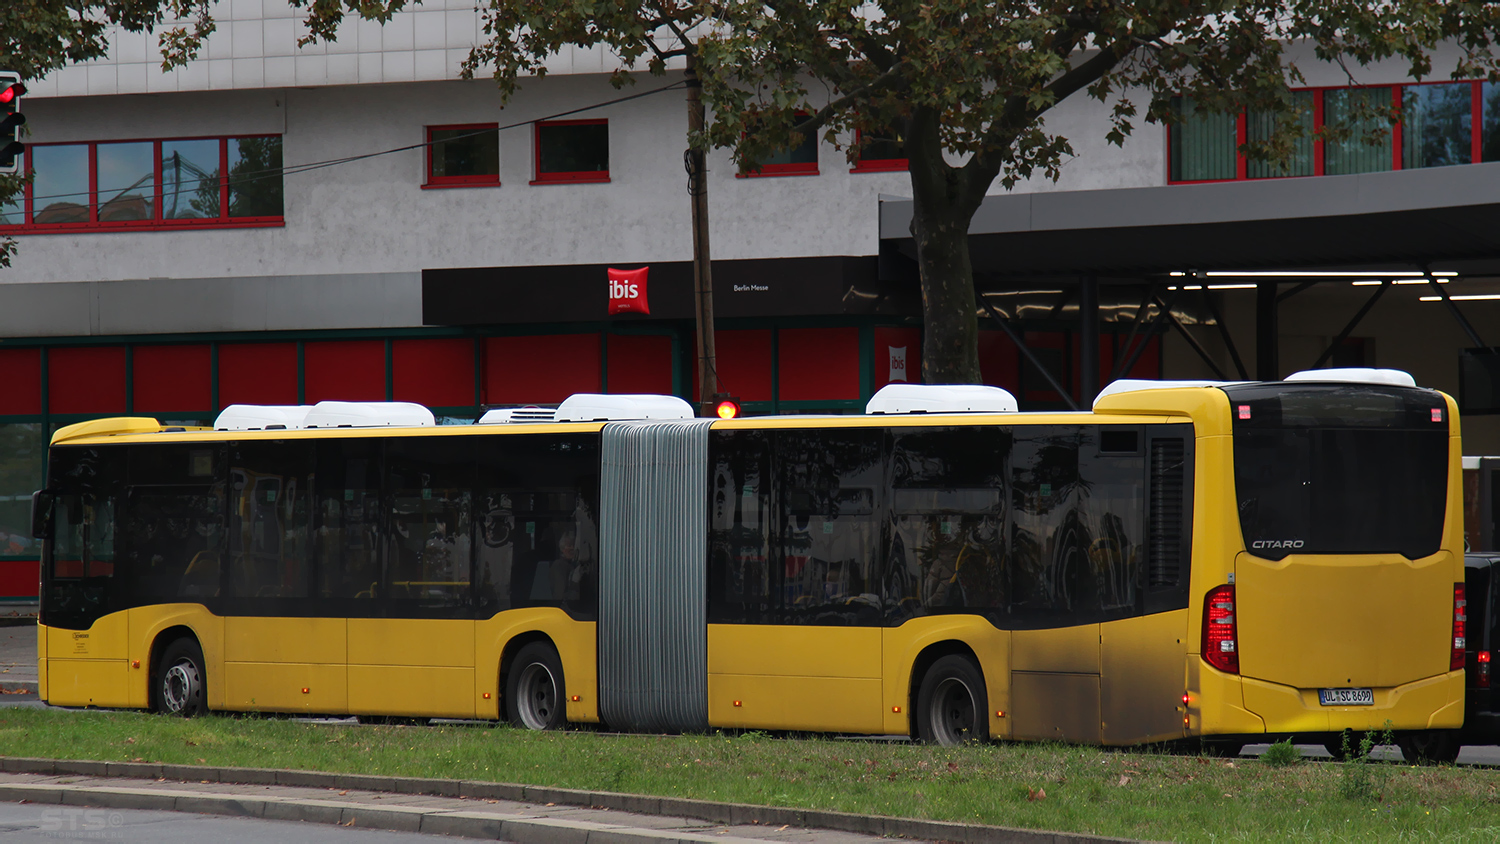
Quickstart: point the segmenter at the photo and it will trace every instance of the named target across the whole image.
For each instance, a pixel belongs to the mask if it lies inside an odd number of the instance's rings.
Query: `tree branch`
[[[901,80],[905,62],[899,62],[888,70],[861,86],[828,103],[818,111],[793,127],[793,131],[805,134],[818,131],[838,111],[846,107],[864,96],[890,86]]]

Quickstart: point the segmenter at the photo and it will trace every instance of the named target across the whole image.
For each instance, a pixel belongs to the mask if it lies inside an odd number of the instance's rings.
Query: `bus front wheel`
[[[560,729],[566,724],[565,684],[561,661],[555,649],[546,642],[533,642],[522,647],[515,657],[508,677],[505,697],[508,719],[512,725],[533,730],[549,730]]]
[[[161,714],[190,717],[207,713],[205,687],[206,673],[201,649],[197,642],[187,637],[171,642],[163,652],[154,686],[155,710]]]
[[[950,655],[938,659],[924,675],[918,694],[915,731],[917,739],[925,743],[949,746],[988,739],[987,694],[983,677],[977,665],[964,656]]]

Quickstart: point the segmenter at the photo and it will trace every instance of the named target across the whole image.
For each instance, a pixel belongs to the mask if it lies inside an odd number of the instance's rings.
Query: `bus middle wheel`
[[[559,730],[566,725],[565,681],[560,658],[552,645],[542,642],[533,642],[526,645],[517,653],[508,676],[505,697],[508,720],[512,725],[533,730]]]
[[[917,739],[925,743],[947,746],[986,740],[989,736],[987,694],[981,670],[968,658],[950,654],[937,660],[924,675],[918,694],[915,730]]]

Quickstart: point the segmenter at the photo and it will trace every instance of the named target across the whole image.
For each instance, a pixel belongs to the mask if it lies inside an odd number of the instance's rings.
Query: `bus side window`
[[[379,546],[381,528],[380,483],[381,440],[361,439],[323,439],[315,445],[317,462],[315,496],[316,527],[315,538],[319,596],[331,599],[371,600],[380,595],[380,569]]]
[[[1089,491],[1080,471],[1080,457],[1086,441],[1098,435],[1090,429],[1070,426],[1025,426],[1016,428],[1012,493],[1013,613],[1035,626],[1058,627],[1098,620],[1101,599],[1099,579],[1088,554],[1096,538],[1086,513]]]
[[[891,538],[884,578],[884,600],[889,619],[897,624],[915,615],[976,610],[998,622],[1007,607],[1009,587],[1006,490],[1012,431],[996,426],[960,428],[897,429],[892,432]]]
[[[883,431],[876,429],[839,429],[779,430],[775,436],[779,494],[782,622],[824,625],[872,625],[881,621],[879,546],[880,525],[878,514],[884,495]]]
[[[708,617],[710,623],[741,623],[765,621],[773,599],[770,544],[771,540],[770,498],[771,490],[769,433],[763,431],[717,431],[710,434]]]
[[[145,600],[213,599],[220,596],[224,547],[225,449],[220,445],[173,445],[135,447],[129,454],[128,484],[123,521],[123,552],[129,566],[136,599]]]
[[[233,598],[307,598],[311,557],[312,486],[314,474],[313,444],[305,441],[256,441],[230,444],[230,492],[227,594]]]
[[[387,567],[391,599],[410,603],[417,614],[451,615],[453,610],[465,610],[470,606],[472,515],[472,488],[474,484],[474,461],[467,441],[459,439],[395,438],[388,440],[386,457],[388,522]]]
[[[1088,565],[1099,596],[1099,609],[1106,619],[1138,615],[1141,577],[1145,554],[1145,489],[1142,484],[1146,461],[1140,446],[1140,429],[1106,426],[1085,428],[1087,435],[1080,456],[1080,515],[1090,540],[1087,553]]]

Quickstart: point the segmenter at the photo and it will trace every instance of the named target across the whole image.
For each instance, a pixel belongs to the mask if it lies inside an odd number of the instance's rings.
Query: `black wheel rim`
[[[933,691],[930,724],[933,737],[941,745],[954,745],[973,740],[976,736],[976,718],[977,708],[973,693],[963,681],[957,678],[944,678]]]

